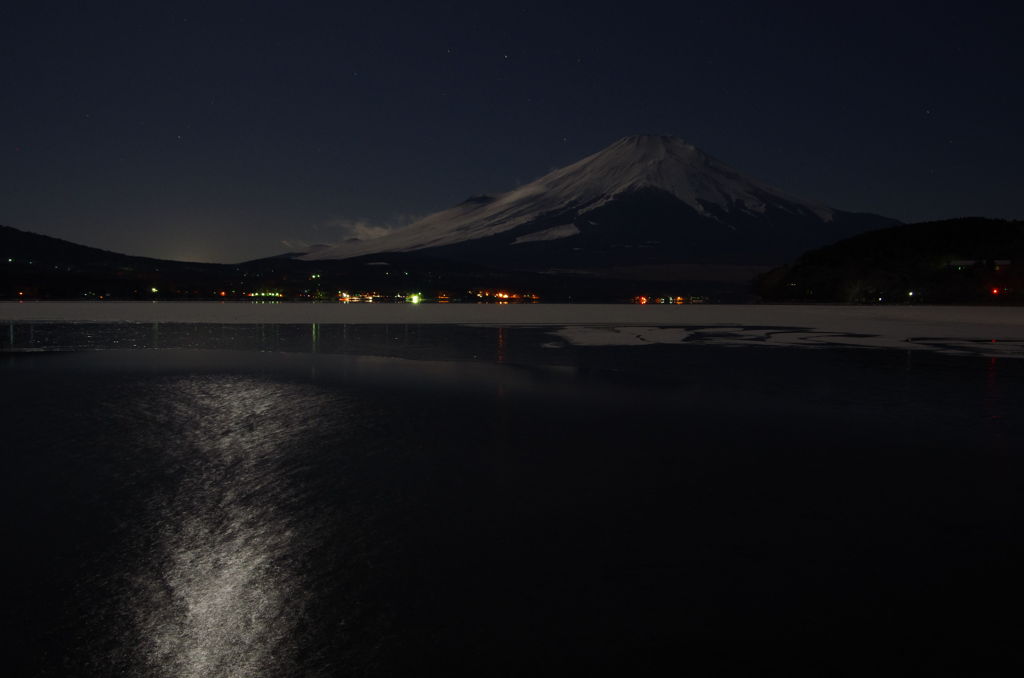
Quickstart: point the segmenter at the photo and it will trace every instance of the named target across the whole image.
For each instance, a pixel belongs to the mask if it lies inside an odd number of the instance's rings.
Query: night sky
[[[19,3],[0,12],[0,223],[130,254],[190,260],[235,262],[395,227],[479,193],[505,191],[635,133],[676,134],[735,167],[794,195],[842,209],[877,212],[909,222],[968,215],[1024,219],[1024,20],[1014,3],[889,3],[672,2],[560,3],[184,3]]]

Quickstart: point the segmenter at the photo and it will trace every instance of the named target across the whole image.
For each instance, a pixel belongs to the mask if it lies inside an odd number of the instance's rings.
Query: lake
[[[562,326],[395,323],[12,323],[7,323],[0,363],[7,486],[9,662],[18,676],[218,676],[679,674],[717,675],[1016,674],[1022,667],[1019,574],[1024,563],[1023,368],[1013,337],[963,333],[901,348],[844,346],[841,331],[809,336],[805,326],[728,323]]]

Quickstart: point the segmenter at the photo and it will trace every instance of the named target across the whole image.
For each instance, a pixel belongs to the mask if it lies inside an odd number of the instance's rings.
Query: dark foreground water
[[[542,330],[485,328],[210,328],[115,328],[39,326],[30,346],[170,346],[178,348],[0,354],[5,482],[7,674],[21,676],[107,676],[650,675],[1018,675],[1023,668],[1024,466],[1024,361],[871,351],[764,349],[691,346],[556,349]],[[30,330],[18,326],[8,344],[17,348]]]

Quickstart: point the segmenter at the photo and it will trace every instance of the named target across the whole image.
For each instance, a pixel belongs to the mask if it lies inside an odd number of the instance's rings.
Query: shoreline
[[[207,302],[0,302],[0,322],[8,325],[9,345],[13,348],[16,326],[93,325],[120,325],[126,327],[172,325],[266,326],[311,326],[312,336],[319,336],[319,326],[440,326],[552,328],[551,335],[566,344],[580,346],[707,345],[831,348],[847,347],[930,351],[951,354],[1024,358],[1024,314],[1016,307],[765,305],[493,304],[354,304]]]
[[[69,301],[0,301],[0,323],[143,323],[162,322],[236,324],[474,324],[554,326],[575,325],[721,325],[808,327],[838,331],[868,331],[864,323],[940,326],[951,329],[979,328],[998,329],[1024,339],[1024,315],[1018,307],[972,306],[901,306],[714,304],[651,305],[621,304],[378,304],[221,302],[189,301]],[[824,321],[829,328],[817,326]]]

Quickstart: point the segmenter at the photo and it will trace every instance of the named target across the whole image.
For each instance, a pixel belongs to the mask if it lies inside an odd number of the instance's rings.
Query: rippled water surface
[[[1024,369],[1016,360],[913,355],[903,352],[658,346],[550,348],[551,337],[536,329],[347,328],[343,348],[326,355],[310,328],[236,330],[249,339],[218,340],[215,328],[175,329],[173,348],[0,354],[8,531],[8,615],[15,676],[110,676],[563,675],[574,672],[645,675],[655,667],[750,675],[773,669],[809,675],[1013,673],[1021,666],[1018,576],[1024,563],[1021,448]],[[89,348],[134,345],[130,333],[94,327],[106,337]],[[46,345],[51,348],[82,346],[78,328]]]

